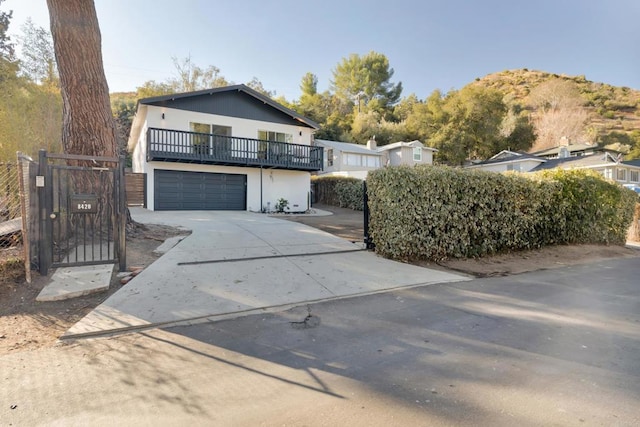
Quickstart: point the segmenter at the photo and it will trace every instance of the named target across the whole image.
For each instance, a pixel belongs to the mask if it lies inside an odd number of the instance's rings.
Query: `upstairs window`
[[[271,141],[289,143],[293,143],[293,135],[284,133],[271,131],[259,130],[258,133],[258,139],[266,141]]]

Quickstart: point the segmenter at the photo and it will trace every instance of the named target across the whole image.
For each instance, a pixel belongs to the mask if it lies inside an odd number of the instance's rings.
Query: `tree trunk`
[[[65,153],[98,156],[117,156],[117,142],[115,121],[111,112],[108,87],[104,73],[101,49],[101,37],[97,17],[93,0],[47,0],[50,17],[50,24],[58,70],[63,101],[63,124],[62,141]]]

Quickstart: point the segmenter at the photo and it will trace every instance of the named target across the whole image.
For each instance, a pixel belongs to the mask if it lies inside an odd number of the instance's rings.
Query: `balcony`
[[[147,131],[147,161],[158,161],[209,164],[232,166],[257,167],[309,171],[317,171],[322,169],[323,161],[323,148],[319,147],[272,141],[224,136],[185,131],[150,128]]]

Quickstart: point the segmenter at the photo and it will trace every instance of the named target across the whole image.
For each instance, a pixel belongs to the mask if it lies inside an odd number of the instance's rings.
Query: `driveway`
[[[463,276],[387,260],[363,250],[361,246],[306,225],[248,212],[154,212],[134,207],[130,212],[136,221],[185,227],[193,232],[64,334],[67,338],[136,330],[179,323],[217,320],[260,312],[280,310],[291,306],[420,285],[468,280]]]

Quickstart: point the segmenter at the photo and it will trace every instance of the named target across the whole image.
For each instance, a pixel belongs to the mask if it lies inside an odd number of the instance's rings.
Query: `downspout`
[[[260,169],[260,208],[261,206],[260,212],[264,213],[263,196],[263,168],[261,164]]]

